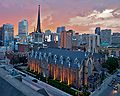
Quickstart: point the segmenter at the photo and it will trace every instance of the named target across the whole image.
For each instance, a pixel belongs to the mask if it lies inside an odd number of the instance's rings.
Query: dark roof
[[[101,72],[103,69],[101,64],[97,63],[95,63],[94,66],[97,72]]]
[[[23,93],[16,88],[14,87],[2,78],[0,76],[0,96],[25,96]]]
[[[2,68],[0,68],[0,96],[43,96],[43,95],[39,93],[32,89],[28,86],[23,83],[15,78],[10,76],[8,71],[7,71]]]
[[[35,57],[35,53],[37,52],[37,56],[36,59],[39,59],[39,55],[40,51],[43,59],[44,55],[45,52],[48,57],[49,53],[51,53],[51,58],[50,56],[48,62],[51,64],[55,64],[54,58],[55,54],[57,57],[56,64],[61,64],[60,58],[62,55],[63,59],[63,63],[64,67],[68,67],[69,65],[69,63],[66,62],[66,60],[69,56],[70,60],[70,66],[72,68],[78,68],[81,63],[82,65],[83,63],[83,61],[88,58],[89,54],[88,52],[77,51],[73,51],[65,49],[55,48],[42,48],[37,51],[34,51],[33,59]],[[103,58],[103,56],[99,54],[95,53],[94,52],[93,56],[95,59],[102,58]],[[76,58],[78,59],[78,63],[77,64],[74,62]],[[79,62],[79,65],[78,64]]]
[[[38,89],[40,90],[36,91],[45,96],[49,96],[49,95],[45,89],[43,87],[42,89]]]
[[[85,53],[87,57],[88,53],[83,52],[79,51],[73,51],[65,49],[51,48],[44,48],[39,50],[40,51],[43,53],[47,53],[52,52],[50,53],[58,56],[60,56],[69,57],[74,59],[77,58],[80,60],[84,59],[85,57],[86,59],[85,55]]]
[[[105,58],[105,55],[97,53],[93,53],[93,58],[97,59],[101,58]]]
[[[55,64],[54,59],[55,54],[57,57],[56,65],[57,64],[61,64],[60,58],[62,55],[63,59],[63,65],[66,67],[70,66],[69,65],[68,63],[64,63],[66,62],[66,58],[69,57],[70,59],[70,64],[71,62],[70,67],[74,68],[78,68],[78,64],[75,64],[74,61],[77,57],[79,64],[82,64],[83,60],[84,60],[88,57],[89,53],[88,52],[74,51],[69,50],[65,49],[53,48],[43,48],[39,49],[39,50],[40,51],[35,51],[33,57],[34,57],[36,52],[38,53],[37,58],[38,60],[39,58],[39,53],[41,52],[43,58],[45,52],[48,56],[49,53],[51,53],[51,57],[49,61],[49,63],[54,64]]]

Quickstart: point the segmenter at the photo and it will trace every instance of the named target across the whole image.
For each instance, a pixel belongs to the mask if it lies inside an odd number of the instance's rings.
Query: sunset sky
[[[41,12],[42,18],[42,30],[50,29],[54,32],[56,31],[56,27],[59,26],[66,26],[67,29],[72,29],[80,33],[94,33],[94,31],[95,27],[99,26],[103,28],[110,28],[114,31],[112,32],[120,32],[120,0],[0,0],[0,26],[1,26],[6,23],[10,23],[14,25],[15,27],[15,36],[18,32],[18,21],[22,20],[23,19],[27,19],[29,23],[29,32],[32,32],[34,28],[36,26],[37,12],[39,3],[40,4],[42,8],[41,7],[42,14]]]

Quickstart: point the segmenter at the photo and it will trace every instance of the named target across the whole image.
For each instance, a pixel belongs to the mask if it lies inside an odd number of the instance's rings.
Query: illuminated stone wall
[[[68,56],[64,57],[61,54],[60,56],[55,54],[54,52],[53,56],[49,51],[49,53],[33,52],[31,54],[31,58],[29,58],[28,66],[30,69],[30,70],[39,74],[41,74],[45,77],[50,77],[55,80],[59,80],[61,82],[67,83],[69,85],[76,86],[74,87],[80,88],[83,83],[83,80],[85,85],[89,84],[88,83],[88,75],[89,77],[92,73],[93,69],[93,62],[94,64],[93,59],[91,54],[89,57],[88,57],[84,59],[84,57],[82,62],[79,58],[79,57],[76,56],[76,58],[72,57],[74,58]],[[83,73],[83,66],[84,64],[85,69]],[[83,78],[84,75],[84,79]]]
[[[49,73],[48,73],[50,77],[54,79],[55,80],[59,80],[61,82],[67,83],[69,85],[78,86],[76,87],[80,86],[79,75],[78,73],[80,72],[76,69],[77,70],[70,69],[72,68],[67,68],[53,64],[48,64],[48,69]],[[29,61],[28,67],[29,67],[31,71],[37,72],[39,74],[43,74],[44,72],[44,68],[42,68],[40,62],[36,60],[32,59],[30,60]]]

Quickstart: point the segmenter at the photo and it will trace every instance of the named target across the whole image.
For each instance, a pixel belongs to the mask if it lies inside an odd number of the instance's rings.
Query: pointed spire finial
[[[36,31],[41,33],[41,28],[40,15],[40,5],[37,6],[39,6],[38,10],[38,14],[37,25],[37,30]]]

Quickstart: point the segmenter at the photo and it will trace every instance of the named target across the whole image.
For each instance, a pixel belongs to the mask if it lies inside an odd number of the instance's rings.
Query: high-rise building
[[[14,26],[11,24],[4,24],[3,27],[3,38],[4,46],[7,46],[12,44],[14,39]]]
[[[113,33],[113,35],[111,37],[111,45],[115,46],[120,47],[120,33]]]
[[[95,32],[95,34],[100,35],[100,31],[101,31],[100,27],[96,27]]]
[[[51,30],[45,30],[45,36],[49,36],[51,34]]]
[[[100,35],[100,42],[101,46],[105,46],[103,47],[108,46],[109,46],[111,41],[111,29],[104,29],[106,30],[101,30]]]
[[[60,32],[65,31],[65,26],[60,26],[62,27],[57,27],[57,33],[62,33]]]
[[[65,26],[60,26],[62,27],[57,27],[57,31],[58,39],[58,47],[60,47],[60,42],[61,44],[60,40],[61,42],[61,37],[60,36],[61,32],[65,31]]]
[[[56,42],[57,40],[56,41],[57,37],[56,39],[56,33],[51,33],[51,42]]]
[[[88,52],[97,53],[99,51],[97,49],[100,45],[100,40],[99,35],[95,34],[90,34],[89,37]]]
[[[89,34],[82,34],[82,39],[81,44],[88,44],[89,40]]]
[[[78,44],[79,50],[83,51],[87,51],[88,50],[89,38],[89,34],[83,34],[79,36],[78,40]]]
[[[4,45],[3,44],[3,27],[0,27],[0,46]]]
[[[60,34],[61,39],[60,44],[60,48],[62,48],[71,49],[72,47],[72,34],[74,34],[70,31],[62,31]]]
[[[23,20],[19,22],[18,27],[18,35],[21,36],[27,36],[28,34],[28,21],[27,20]]]
[[[74,50],[78,48],[78,43],[79,37],[79,33],[75,33],[72,37],[72,49],[74,49]]]
[[[45,33],[45,41],[46,41],[50,42],[51,34],[51,30],[46,30]]]

